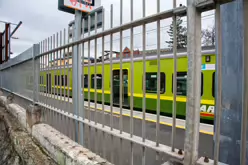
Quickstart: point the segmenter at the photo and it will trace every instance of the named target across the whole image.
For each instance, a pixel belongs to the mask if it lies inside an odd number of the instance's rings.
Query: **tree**
[[[215,28],[214,26],[210,29],[206,29],[202,30],[202,42],[203,46],[214,46],[215,44]]]
[[[183,20],[182,21],[181,17],[177,17],[176,19],[177,37],[177,47],[178,49],[183,48],[185,48],[187,45],[187,28],[182,26]],[[166,43],[170,46],[168,47],[173,48],[174,37],[173,36],[173,21],[171,25],[170,24],[170,28],[167,32],[170,37],[170,41],[166,41]]]

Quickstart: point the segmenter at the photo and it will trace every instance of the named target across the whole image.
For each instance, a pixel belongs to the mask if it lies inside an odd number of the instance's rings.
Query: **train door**
[[[46,75],[46,83],[47,93],[51,93],[51,73],[47,74]]]
[[[120,97],[120,70],[114,70],[113,73],[113,90],[112,88],[113,96],[113,104],[115,105],[119,105]],[[123,106],[129,106],[128,95],[128,71],[127,69],[123,69],[122,80],[123,80],[122,87],[122,102]]]

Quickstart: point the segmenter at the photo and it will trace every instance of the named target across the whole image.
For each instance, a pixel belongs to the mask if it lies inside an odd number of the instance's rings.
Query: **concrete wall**
[[[45,165],[43,164],[49,165],[53,165],[58,164],[46,154],[43,151],[37,143],[32,140],[32,138],[25,129],[21,126],[20,126],[19,122],[16,122],[16,119],[2,107],[0,107],[0,125],[1,129],[0,136],[0,164],[3,165]]]
[[[20,124],[22,128],[25,128],[51,158],[57,163],[63,165],[96,165],[94,164],[101,165],[110,165],[110,163],[103,159],[99,156],[93,153],[87,149],[81,146],[80,145],[59,132],[52,127],[48,125],[41,122],[41,112],[39,108],[33,106],[29,106],[26,110],[13,102],[13,96],[7,98],[6,96],[0,96],[0,104],[6,108],[8,112],[16,118]]]

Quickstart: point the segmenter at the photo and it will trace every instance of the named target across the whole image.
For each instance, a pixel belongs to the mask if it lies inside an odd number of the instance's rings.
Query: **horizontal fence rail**
[[[217,134],[215,144],[215,154],[213,161],[199,154],[199,145],[200,127],[207,126],[200,123],[201,99],[201,66],[202,56],[216,53],[215,48],[201,50],[201,12],[215,8],[216,4],[212,0],[202,1],[188,0],[187,6],[177,7],[176,0],[173,0],[173,9],[165,11],[160,11],[160,1],[157,0],[157,14],[146,16],[146,1],[142,0],[142,18],[134,21],[134,1],[130,0],[130,22],[123,25],[123,0],[120,0],[120,25],[116,27],[113,26],[114,8],[111,4],[109,16],[104,9],[102,14],[103,26],[100,31],[97,27],[98,18],[96,13],[93,21],[89,15],[86,23],[86,18],[75,20],[75,24],[45,39],[7,63],[2,64],[0,70],[1,78],[0,87],[5,90],[42,107],[44,114],[44,121],[53,126],[77,142],[87,147],[115,164],[160,164],[169,161],[187,164],[204,164],[219,163],[220,118],[221,112],[217,117]],[[173,18],[173,33],[174,41],[172,50],[164,53],[161,47],[161,21],[168,18]],[[176,21],[178,16],[187,16],[187,32],[188,46],[184,53],[177,49],[177,36]],[[160,113],[164,110],[163,101],[164,97],[171,101],[169,106],[172,117],[170,127],[169,143],[163,143],[165,134],[161,132],[166,128],[162,123],[165,117]],[[178,122],[184,121],[177,119],[180,106],[178,99],[186,104],[186,118],[184,122],[185,136],[181,137],[183,147],[179,148],[177,144],[178,132]],[[156,23],[156,52],[153,56],[147,54],[147,27],[148,23]],[[134,52],[134,35],[136,26],[142,28],[142,53],[137,56]],[[130,33],[130,57],[125,57],[123,51],[124,46],[123,39],[123,34],[127,29]],[[177,95],[178,84],[182,82],[187,84],[187,93],[184,98]],[[180,77],[179,73],[179,63],[182,59],[186,59],[187,70],[185,75]],[[164,74],[165,60],[171,60],[171,77]],[[118,42],[119,51],[114,52],[113,39],[117,33],[120,38]],[[168,78],[171,82],[172,97],[165,95]],[[81,32],[81,28],[86,26],[91,27],[91,20],[96,25],[93,31]],[[219,32],[220,7],[220,2],[216,9],[216,22]],[[105,29],[105,16],[110,18],[110,29]],[[147,87],[147,81],[152,78],[154,89]],[[147,113],[152,103],[155,107],[154,114]],[[106,55],[107,46],[105,40],[110,39],[108,55]],[[154,117],[154,125],[149,124],[150,116]],[[218,93],[221,98],[221,85],[218,83]],[[139,99],[136,88],[140,88]],[[137,108],[138,101],[141,105],[141,109]],[[136,84],[140,80],[140,87]],[[220,107],[220,100],[216,104]],[[219,43],[221,37],[217,36]],[[149,127],[154,127],[152,132]],[[218,48],[219,54],[222,50]]]

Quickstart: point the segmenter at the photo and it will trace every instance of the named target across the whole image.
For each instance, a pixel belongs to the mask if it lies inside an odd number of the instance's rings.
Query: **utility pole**
[[[0,60],[0,64],[4,63],[2,62],[6,62],[10,59],[11,49],[11,38],[16,39],[15,37],[12,37],[14,34],[18,29],[21,25],[22,23],[21,21],[17,24],[12,23],[4,21],[0,21],[0,22],[5,24],[5,28],[4,32],[0,33],[0,57],[1,55]],[[16,26],[12,32],[11,31],[11,25],[16,25]]]

